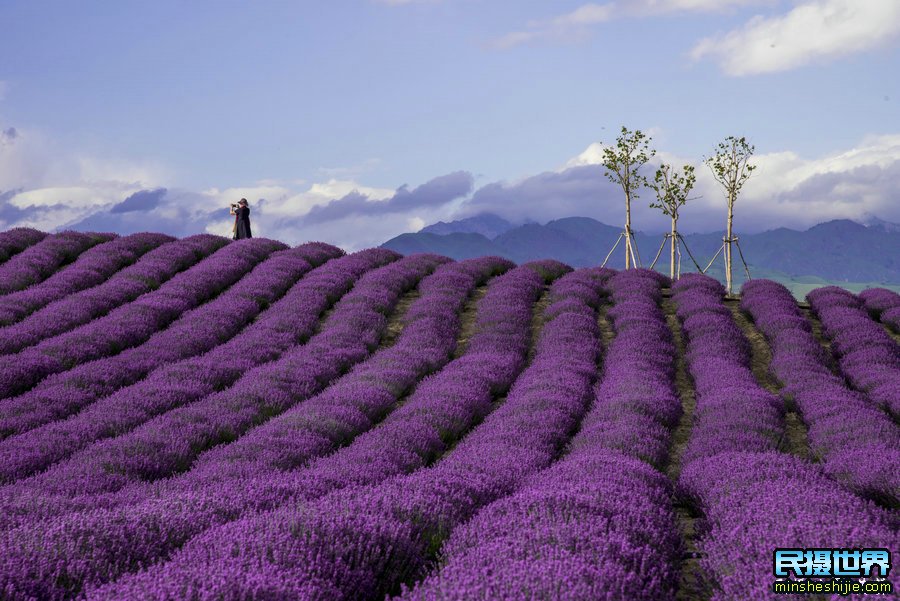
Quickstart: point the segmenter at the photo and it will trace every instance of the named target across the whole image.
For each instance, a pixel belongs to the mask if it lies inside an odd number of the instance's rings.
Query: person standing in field
[[[235,222],[233,230],[233,240],[241,239],[252,238],[249,216],[250,211],[248,206],[248,202],[244,197],[236,204],[232,204],[230,208],[230,214],[235,216]]]

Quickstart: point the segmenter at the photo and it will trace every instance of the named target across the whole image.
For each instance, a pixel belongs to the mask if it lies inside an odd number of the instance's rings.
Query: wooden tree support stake
[[[683,245],[699,273],[706,273],[700,266],[689,249],[685,241],[680,233],[676,233],[676,252],[677,258],[676,279],[681,275],[681,246]],[[663,249],[666,243],[672,236],[671,232],[666,232],[663,237],[661,244],[655,257],[649,268],[653,269],[660,257]]]
[[[605,267],[605,266],[612,254],[615,250],[624,235],[625,235],[624,230],[619,236],[616,241],[612,248],[607,255],[602,264],[601,267]]]
[[[630,232],[629,239],[632,245],[633,249],[633,254],[637,259],[637,266],[642,268],[643,266],[642,261],[636,241],[634,238],[633,232]]]
[[[684,247],[698,271],[698,272],[702,273],[706,273],[702,269],[699,264],[694,257],[684,239],[682,235],[679,232],[677,235],[681,245],[684,245]],[[677,251],[680,253],[680,244]],[[680,257],[679,259],[679,270],[680,268]]]
[[[680,248],[681,244],[677,244],[676,247],[677,260],[676,265],[676,280],[680,279],[681,271],[681,263],[682,257]],[[699,271],[699,265],[698,268]]]
[[[619,235],[611,250],[609,252],[600,267],[605,267],[608,261],[624,236],[625,240],[626,258],[627,259],[629,252],[635,260],[635,267],[643,267],[642,262],[634,236],[633,232],[629,233],[627,230],[623,230]]]
[[[654,269],[656,263],[660,257],[663,249],[666,243],[672,235],[668,232],[664,234],[663,240],[653,261],[650,265],[648,269]]]
[[[723,238],[723,245],[718,250],[709,263],[701,272],[705,274],[719,255],[727,246],[729,242],[733,242],[737,248],[748,280],[752,279],[748,265],[743,255],[742,250],[739,244],[739,239],[736,235],[729,238]]]
[[[723,245],[719,247],[719,248],[716,253],[705,268],[700,272],[704,274],[705,274],[711,266],[720,253],[722,252],[725,247],[725,246],[724,242]]]
[[[744,258],[741,248],[739,244],[738,237],[734,236],[734,242],[738,249],[739,255],[744,266],[748,281],[752,279],[748,265]]]

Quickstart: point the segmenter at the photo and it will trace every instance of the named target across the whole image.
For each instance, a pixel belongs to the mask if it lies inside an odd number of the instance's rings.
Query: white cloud
[[[736,205],[736,214],[746,231],[768,229],[781,226],[803,228],[833,219],[851,219],[863,222],[871,214],[893,222],[900,222],[900,207],[896,202],[896,191],[900,186],[900,133],[866,137],[850,149],[819,157],[803,157],[792,151],[782,151],[755,155],[751,160],[758,168],[747,182]],[[679,165],[689,162],[696,166],[698,194],[702,195],[691,208],[695,229],[704,230],[703,213],[717,216],[724,213],[724,195],[707,167],[698,161],[685,161],[662,154],[663,160]]]
[[[407,228],[412,232],[417,232],[424,228],[427,224],[425,220],[418,216],[407,219]]]
[[[99,210],[110,207],[141,189],[155,187],[168,178],[166,170],[154,163],[110,159],[63,151],[38,131],[2,126],[0,130],[0,191],[10,198],[4,203],[7,214],[0,214],[0,227],[26,226],[49,230],[67,226]]]
[[[592,25],[604,22],[610,19],[613,13],[614,8],[614,4],[605,4],[601,5],[590,3],[581,6],[570,12],[556,17],[549,20],[549,25],[558,28],[565,28]]]
[[[603,163],[603,152],[607,145],[602,142],[593,142],[585,150],[578,155],[568,160],[561,169],[556,170],[561,171],[569,168],[588,165],[599,165]],[[651,148],[655,146],[654,141],[664,139],[665,133],[661,127],[655,126],[639,129],[648,137]],[[619,135],[617,131],[614,135]]]
[[[611,3],[603,4],[589,3],[581,6],[570,12],[547,19],[529,21],[527,30],[510,32],[492,41],[489,46],[499,49],[505,49],[539,40],[568,41],[582,37],[586,32],[587,27],[607,21],[613,16],[615,5]]]
[[[783,226],[803,229],[827,220],[843,218],[866,222],[873,216],[900,224],[900,206],[896,202],[896,190],[900,188],[900,133],[867,137],[848,150],[818,157],[803,157],[790,150],[755,155],[750,162],[759,166],[745,186],[736,206],[736,224],[741,232],[759,231]],[[569,216],[588,216],[613,225],[620,224],[623,207],[621,191],[607,180],[600,164],[603,145],[597,141],[567,162],[566,168],[534,175],[518,182],[489,184],[480,189],[454,214],[455,218],[489,211],[514,222],[521,222],[530,219],[542,222]],[[698,197],[689,204],[682,214],[683,231],[715,231],[723,228],[725,221],[725,195],[701,160],[659,151],[655,159],[679,167],[687,163],[695,166],[698,181],[693,194]],[[636,229],[657,232],[665,227],[665,220],[657,210],[648,207],[653,192],[644,189],[632,207]],[[656,168],[648,164],[643,173],[649,177]]]
[[[15,222],[15,226],[31,227],[46,231],[66,226],[108,206],[113,205],[121,199],[119,194],[111,195],[109,190],[98,190],[90,188],[72,187],[60,187],[58,188],[44,188],[18,194],[9,202],[9,206],[21,209],[25,216]]]
[[[158,165],[65,154],[38,134],[18,130],[0,142],[0,229],[24,225],[50,230],[71,226],[102,231],[163,231],[181,236],[204,231],[226,235],[232,225],[226,206],[242,197],[250,199],[255,235],[276,238],[292,244],[318,239],[352,249],[375,245],[401,233],[420,230],[424,225],[488,211],[514,221],[554,219],[569,216],[590,216],[612,224],[621,223],[621,192],[607,181],[600,166],[603,144],[596,141],[560,168],[512,182],[489,183],[470,195],[472,176],[464,172],[444,175],[410,188],[391,189],[365,185],[363,179],[331,178],[319,182],[261,181],[238,187],[202,190],[164,189],[170,176]],[[846,150],[819,157],[804,157],[788,149],[755,156],[752,161],[760,167],[747,184],[736,208],[741,233],[781,226],[805,227],[833,218],[867,219],[872,216],[900,223],[896,192],[900,187],[900,133],[869,136]],[[684,231],[708,231],[721,229],[725,207],[722,193],[701,161],[659,151],[656,159],[680,166],[686,162],[697,166],[697,194],[703,195],[689,206],[683,217]],[[651,193],[645,190],[633,208],[637,228],[651,231],[665,224],[657,211],[647,208]],[[125,210],[110,210],[134,193],[160,187]],[[657,138],[664,132],[650,128],[643,130]]]
[[[414,217],[411,210],[402,210],[393,216],[355,215],[312,224],[304,224],[304,219],[314,207],[324,207],[354,194],[364,197],[375,204],[397,196],[398,190],[367,185],[350,177],[330,177],[318,182],[262,180],[246,186],[202,190],[162,189],[158,202],[148,209],[111,213],[112,208],[139,191],[165,187],[170,177],[164,168],[154,163],[112,160],[65,151],[38,132],[15,130],[4,125],[0,130],[0,230],[18,226],[29,226],[48,231],[69,227],[106,231],[163,231],[181,236],[203,231],[228,236],[231,226],[228,204],[244,197],[251,201],[254,235],[271,237],[294,243],[316,239],[339,244],[349,249],[375,245],[401,233],[420,229],[427,223],[448,217],[455,203],[446,206],[420,207]],[[336,175],[370,170],[378,164],[373,158],[349,169],[325,170]]]
[[[623,14],[634,15],[652,15],[679,12],[721,12],[745,6],[773,4],[779,0],[620,0],[617,4]]]
[[[585,150],[575,157],[567,161],[562,169],[556,171],[560,171],[574,167],[589,165],[600,165],[603,161],[603,151],[606,146],[601,142],[593,142]]]
[[[213,188],[203,192],[213,210],[221,209],[221,216],[216,216],[214,221],[206,225],[206,231],[219,234],[230,231],[231,221],[227,209],[229,204],[243,198],[248,198],[252,210],[256,212],[253,221],[256,235],[274,236],[286,241],[297,241],[296,219],[305,215],[315,206],[324,206],[353,192],[358,192],[374,200],[387,198],[394,194],[395,190],[366,186],[351,180],[331,179],[325,182],[313,183],[306,190],[298,191],[282,185],[263,185],[222,189]]]
[[[815,62],[820,62],[869,50],[887,43],[900,35],[900,3],[895,0],[817,0],[803,2],[786,14],[770,18],[756,16],[741,28],[719,35],[701,40],[691,51],[691,57],[696,60],[707,58],[716,61],[727,75],[738,76],[784,71]]]
[[[64,204],[75,210],[94,209],[118,202],[118,198],[122,192],[127,192],[128,188],[122,187],[115,191],[115,195],[109,198],[109,190],[99,190],[89,187],[69,186],[71,187],[44,187],[19,193],[10,200],[8,204],[22,209],[29,208],[51,207]]]
[[[330,179],[326,182],[314,183],[304,192],[286,194],[278,198],[264,197],[267,199],[266,210],[275,214],[297,216],[306,214],[315,206],[324,206],[334,200],[344,197],[353,192],[357,192],[375,200],[385,199],[393,195],[394,190],[390,189],[366,186],[351,180]]]
[[[569,12],[545,19],[533,20],[528,23],[526,29],[507,33],[491,41],[490,46],[499,49],[506,49],[532,42],[543,41],[569,42],[584,39],[591,27],[617,18],[654,16],[680,12],[720,12],[743,6],[771,4],[778,0],[620,0],[601,4],[587,3]]]
[[[318,238],[353,250],[375,245],[401,233],[421,230],[423,226],[441,220],[447,221],[481,212],[492,212],[518,223],[530,219],[541,221],[576,215],[593,217],[616,226],[621,221],[621,192],[607,181],[599,164],[603,144],[597,141],[567,162],[565,169],[538,174],[512,183],[491,183],[478,190],[471,198],[454,200],[441,205],[414,209],[391,216],[351,215],[313,224],[303,223],[312,201],[319,205],[329,204],[325,198],[342,198],[355,189],[361,192],[368,189],[355,182],[332,181],[309,186],[305,191],[285,196],[279,204],[259,206],[253,225],[261,234],[293,243]],[[896,190],[900,188],[900,134],[869,136],[847,150],[817,157],[805,157],[788,150],[755,155],[752,161],[759,167],[745,187],[736,207],[737,225],[742,233],[782,226],[804,228],[830,219],[845,218],[863,220],[872,215],[900,223],[900,207],[895,203]],[[725,204],[722,192],[701,160],[659,151],[656,159],[678,166],[694,164],[698,178],[695,194],[700,196],[685,211],[682,222],[686,231],[713,231],[724,227]],[[636,228],[651,231],[665,227],[665,219],[647,206],[652,193],[644,190],[633,208]],[[380,198],[392,195],[395,191],[381,190]],[[222,220],[218,234],[230,225]],[[362,192],[374,200],[377,194]],[[647,176],[655,168],[647,165]]]

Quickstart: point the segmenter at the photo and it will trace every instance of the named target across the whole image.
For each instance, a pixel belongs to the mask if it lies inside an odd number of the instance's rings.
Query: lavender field
[[[773,594],[772,552],[777,548],[888,548],[897,562],[900,544],[900,295],[882,288],[855,294],[833,287],[816,289],[800,304],[781,283],[753,279],[732,299],[717,280],[691,273],[674,282],[652,270],[574,269],[552,260],[517,265],[496,256],[457,261],[431,254],[405,256],[380,248],[350,254],[322,242],[289,247],[265,238],[232,241],[206,234],[177,239],[161,234],[45,233],[17,228],[0,236],[0,600],[170,600],[407,599],[740,600],[802,598]]]

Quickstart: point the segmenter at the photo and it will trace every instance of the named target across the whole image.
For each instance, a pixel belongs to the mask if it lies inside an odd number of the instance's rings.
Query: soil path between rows
[[[487,292],[488,287],[486,283],[476,288],[474,292],[466,302],[460,315],[460,328],[456,346],[451,359],[457,359],[465,353],[469,341],[475,333],[477,312],[478,304]]]
[[[682,414],[672,436],[668,463],[665,471],[674,484],[676,484],[682,468],[682,457],[690,438],[696,406],[695,388],[686,363],[685,354],[686,345],[680,323],[676,315],[676,305],[666,290],[661,306],[672,335],[676,351],[675,388],[682,405]],[[680,580],[676,597],[677,601],[707,601],[711,595],[710,591],[704,589],[699,549],[697,545],[697,525],[699,518],[695,510],[682,499],[676,499],[674,507],[680,532],[684,545],[684,553],[680,567]]]
[[[405,319],[407,312],[413,303],[420,298],[421,294],[417,287],[401,296],[388,318],[385,331],[380,343],[379,348],[388,348],[394,345],[402,332],[406,324]]]
[[[791,399],[781,394],[782,385],[771,372],[770,367],[772,359],[772,352],[765,337],[748,316],[740,308],[738,301],[726,300],[726,304],[731,312],[734,320],[740,328],[749,342],[751,351],[751,370],[760,386],[783,399],[785,404],[785,434],[779,446],[784,451],[806,460],[811,460],[812,456],[808,441],[808,427],[803,421],[795,402]]]

